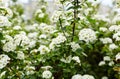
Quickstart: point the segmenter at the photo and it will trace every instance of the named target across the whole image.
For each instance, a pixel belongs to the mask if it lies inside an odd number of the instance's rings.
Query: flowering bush
[[[97,1],[91,0],[55,0],[55,4],[60,8],[56,12],[55,10],[50,20],[46,11],[46,3],[41,7],[37,9],[33,16],[31,20],[25,20],[24,13],[24,9],[19,4],[11,5],[9,8],[4,5],[4,1],[0,1],[0,78],[3,79],[60,79],[120,79],[120,49],[119,45],[120,37],[120,30],[119,26],[120,22],[119,18],[120,13],[119,8],[117,1],[110,0],[109,3],[106,3],[107,0],[95,0]],[[40,0],[40,2],[45,2],[42,0]]]

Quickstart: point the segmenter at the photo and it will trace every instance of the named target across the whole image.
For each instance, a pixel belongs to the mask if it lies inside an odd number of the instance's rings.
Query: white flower
[[[118,59],[119,61],[120,59],[120,53],[118,53],[115,57],[117,62]]]
[[[105,27],[100,27],[99,30],[103,32],[105,32],[109,30]]]
[[[47,70],[42,73],[42,77],[48,79],[52,77],[52,73],[49,71]]]
[[[41,9],[39,9],[35,12],[35,16],[39,15],[38,16],[39,18],[43,18],[45,14],[43,13]]]
[[[15,44],[18,45],[22,46],[29,45],[30,41],[28,37],[24,34],[20,33],[22,34],[19,34],[15,35],[14,40]]]
[[[109,45],[109,49],[112,50],[117,49],[119,47],[113,43]]]
[[[29,52],[31,53],[37,53],[39,51],[36,49],[34,49]]]
[[[76,42],[71,42],[71,47],[73,52],[74,52],[78,49],[80,48],[79,44],[75,43]]]
[[[54,0],[54,5],[59,6],[57,7],[62,7],[62,5],[60,1],[61,0]]]
[[[5,54],[1,54],[0,57],[0,69],[4,68],[9,62],[10,58],[6,55]]]
[[[104,56],[103,60],[106,61],[110,61],[112,59],[108,56]]]
[[[105,61],[100,61],[98,65],[101,66],[105,65]]]
[[[26,31],[35,31],[37,27],[36,26],[28,25],[24,27]]]
[[[26,69],[26,73],[27,75],[34,74],[35,73],[34,69],[35,71],[35,67],[27,65],[24,69],[25,71]]]
[[[42,23],[37,27],[40,31],[41,30],[48,25],[46,23]]]
[[[32,32],[34,33],[28,33],[28,37],[31,39],[35,39],[33,40],[37,39],[38,33],[36,32]]]
[[[117,40],[115,41],[120,41],[120,32],[118,32],[113,35],[113,39]]]
[[[77,75],[73,75],[71,79],[82,79],[82,76],[79,74],[75,74]]]
[[[71,55],[65,58],[60,59],[60,61],[64,62],[65,63],[70,63],[72,59]]]
[[[82,40],[88,43],[90,42],[94,42],[96,39],[97,41],[96,34],[93,30],[88,28],[83,28],[85,29],[80,30],[79,35],[79,40]]]
[[[40,54],[45,54],[50,52],[50,49],[47,47],[43,45],[41,45],[38,49],[39,52],[40,50]]]
[[[110,38],[106,38],[108,37],[104,38],[100,38],[100,41],[104,44],[112,43],[112,39]]]
[[[35,47],[36,43],[36,41],[34,40],[32,41],[30,41],[29,46],[30,48]]]
[[[6,35],[4,36],[6,41],[13,41],[13,39],[10,35]]]
[[[88,74],[84,75],[83,74],[82,79],[96,79],[91,75],[86,75]]]
[[[55,45],[52,41],[49,45],[49,47],[52,51],[53,49],[54,51]]]
[[[56,38],[52,39],[52,41],[55,45],[65,42],[67,40],[66,37],[61,34],[59,34]]]
[[[107,76],[104,76],[100,79],[108,79],[108,77]]]
[[[0,27],[6,26],[10,26],[11,24],[8,19],[8,18],[4,16],[0,16]]]
[[[3,47],[3,51],[7,52],[14,51],[16,49],[16,45],[12,42],[14,41],[10,41],[6,43],[5,43]]]
[[[111,60],[108,64],[109,66],[113,66],[114,64],[113,60],[112,62]]]
[[[112,19],[112,23],[115,24],[118,22],[120,22],[120,14],[118,14]]]
[[[55,29],[54,31],[55,27],[50,25],[46,25],[46,26],[41,28],[42,32],[47,34],[51,34],[55,32]]]
[[[47,38],[46,34],[41,34],[39,37],[39,39],[46,39]]]
[[[17,54],[17,58],[23,60],[25,57],[23,52],[22,51],[18,51]]]
[[[63,15],[63,11],[54,11],[52,16],[51,19],[52,22],[57,22],[59,18],[59,17]]]
[[[22,29],[21,26],[14,26],[13,29],[16,30],[21,30]]]
[[[44,13],[40,13],[38,16],[40,18],[42,18],[46,15]]]
[[[120,26],[116,25],[113,25],[109,27],[109,31],[113,32],[113,31],[117,32],[120,31]]]
[[[77,61],[75,62],[80,63],[80,60],[78,56],[74,56],[73,58],[72,56],[72,60]]]
[[[5,16],[9,18],[11,18],[13,15],[13,13],[11,9],[6,7],[0,7],[1,8],[5,10],[6,11],[6,15]]]
[[[88,14],[94,10],[92,8],[88,8],[86,10],[85,8],[84,14],[86,15],[90,15]]]

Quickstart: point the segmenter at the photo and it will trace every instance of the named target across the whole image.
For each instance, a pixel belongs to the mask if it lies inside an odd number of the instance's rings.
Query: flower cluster
[[[91,42],[95,42],[93,41],[97,40],[96,34],[93,30],[88,28],[89,29],[86,28],[81,30],[80,29],[79,36],[79,40],[82,40],[88,43]]]
[[[3,54],[1,54],[0,57],[0,69],[4,68],[8,63],[9,63],[10,59],[7,55]]]

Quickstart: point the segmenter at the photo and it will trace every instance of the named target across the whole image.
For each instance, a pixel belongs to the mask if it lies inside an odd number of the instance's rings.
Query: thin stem
[[[59,16],[59,21],[61,29],[63,33],[67,40],[68,41],[67,37],[64,30],[61,28],[63,28],[61,18]]]
[[[72,30],[72,34],[71,43],[74,39],[75,33],[76,22],[78,10],[77,11],[75,7],[74,10],[74,20]],[[77,1],[76,3],[76,0],[74,0],[74,7],[78,6],[78,0]]]

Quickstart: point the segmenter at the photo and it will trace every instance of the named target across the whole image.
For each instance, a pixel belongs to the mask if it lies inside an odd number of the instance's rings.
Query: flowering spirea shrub
[[[109,0],[109,3],[107,2],[108,0],[55,0],[55,4],[59,9],[55,10],[50,18],[46,12],[47,6],[45,0],[38,0],[38,9],[34,12],[32,17],[28,21],[25,17],[24,12],[24,8],[14,0],[12,5],[6,6],[4,2],[6,0],[1,0],[0,3],[0,79],[120,79],[120,22],[120,14],[119,7],[117,3],[120,3],[117,1]]]

